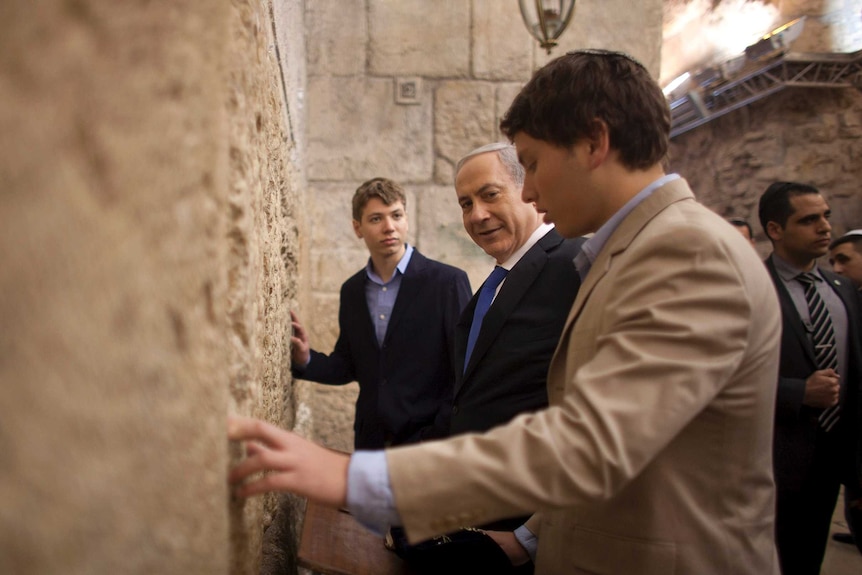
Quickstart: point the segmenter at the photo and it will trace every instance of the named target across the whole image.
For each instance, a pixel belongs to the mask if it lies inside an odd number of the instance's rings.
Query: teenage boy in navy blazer
[[[357,237],[364,240],[370,254],[368,265],[344,282],[341,288],[339,318],[340,333],[332,353],[327,355],[311,349],[307,333],[296,314],[291,312],[294,336],[290,339],[294,377],[331,385],[341,385],[357,380],[360,389],[355,411],[354,442],[356,449],[372,449],[415,442],[436,436],[435,421],[444,402],[451,397],[455,377],[452,358],[454,325],[471,295],[468,277],[462,270],[427,258],[406,242],[408,223],[404,190],[396,183],[386,178],[375,178],[360,185],[353,197],[353,227]]]

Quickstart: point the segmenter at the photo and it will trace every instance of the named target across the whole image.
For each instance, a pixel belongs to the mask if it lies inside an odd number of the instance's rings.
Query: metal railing
[[[714,79],[706,86],[700,85],[670,101],[672,123],[671,130],[672,138],[706,123],[716,118],[790,87],[839,88],[855,87],[862,90],[862,50],[851,53],[784,53],[765,60],[750,63],[738,74],[728,80]]]

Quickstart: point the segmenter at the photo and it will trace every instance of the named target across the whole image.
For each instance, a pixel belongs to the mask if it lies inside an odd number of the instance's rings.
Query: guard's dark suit
[[[774,464],[777,493],[776,541],[784,575],[795,573],[817,573],[824,553],[828,530],[840,482],[848,483],[853,490],[859,486],[860,476],[859,444],[860,386],[862,379],[862,348],[860,342],[860,311],[858,295],[849,280],[828,271],[820,270],[829,285],[841,299],[847,312],[848,330],[847,354],[848,366],[846,374],[841,374],[846,390],[843,399],[841,420],[833,430],[827,433],[821,430],[817,418],[822,410],[802,405],[806,379],[818,369],[812,340],[770,257],[765,262],[775,284],[781,305],[783,319],[782,342],[775,419],[774,444]]]

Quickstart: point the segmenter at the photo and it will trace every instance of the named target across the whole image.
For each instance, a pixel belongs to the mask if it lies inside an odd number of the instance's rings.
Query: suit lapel
[[[483,320],[481,328],[468,365],[463,376],[456,381],[456,395],[477,364],[484,355],[510,316],[541,272],[548,260],[547,252],[559,245],[563,240],[556,231],[550,230],[526,252],[511,270]],[[477,297],[473,297],[465,312],[469,312],[471,321]],[[463,351],[459,356],[463,367]],[[468,334],[471,322],[465,326]]]
[[[374,325],[372,321],[365,292],[365,283],[368,281],[366,272],[364,269],[355,277],[355,281],[351,281],[345,291],[345,301],[341,305],[346,305],[346,309],[360,310],[359,315],[359,321],[361,328],[365,335],[364,337],[370,338],[376,348],[379,349]]]
[[[407,307],[416,301],[416,297],[421,287],[425,268],[426,258],[423,256],[414,248],[413,253],[402,277],[397,297],[393,308],[384,339],[384,343],[388,341],[392,333],[396,333],[397,326],[402,320],[406,312]]]
[[[779,301],[785,326],[789,326],[796,338],[800,341],[805,352],[806,356],[812,365],[817,365],[816,356],[813,347],[813,342],[808,336],[807,331],[791,296],[778,273],[774,265],[771,255],[765,262],[779,296]]]
[[[654,217],[673,203],[695,198],[684,179],[680,178],[672,181],[657,189],[630,212],[613,232],[597,256],[587,275],[583,280],[564,327],[561,338],[565,338],[587,302],[593,290],[607,273],[615,257],[626,250],[633,240]],[[555,358],[563,346],[558,346],[554,356]]]

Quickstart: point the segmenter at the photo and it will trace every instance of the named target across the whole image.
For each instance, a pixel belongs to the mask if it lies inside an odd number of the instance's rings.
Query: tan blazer
[[[387,451],[393,493],[410,539],[417,541],[455,529],[540,509],[528,525],[539,537],[536,574],[757,575],[779,574],[773,539],[774,501],[771,448],[781,317],[773,285],[752,246],[718,216],[696,202],[684,179],[660,187],[624,219],[595,261],[572,307],[548,374],[550,407],[483,434]]]

